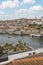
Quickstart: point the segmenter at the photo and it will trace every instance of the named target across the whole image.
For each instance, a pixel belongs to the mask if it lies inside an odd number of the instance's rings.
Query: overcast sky
[[[43,16],[43,0],[0,0],[0,20],[4,19],[2,20],[11,19],[24,18],[34,18],[36,15],[36,17],[40,17]]]

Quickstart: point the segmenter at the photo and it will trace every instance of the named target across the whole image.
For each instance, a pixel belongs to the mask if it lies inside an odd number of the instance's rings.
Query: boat
[[[30,34],[30,37],[41,37],[41,34]]]

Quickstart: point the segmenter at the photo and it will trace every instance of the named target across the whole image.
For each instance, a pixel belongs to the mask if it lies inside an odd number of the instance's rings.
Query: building
[[[0,65],[5,65],[6,63],[7,65],[12,62],[13,64],[12,65],[22,65],[23,62],[24,61],[24,63],[26,62],[26,63],[28,63],[27,65],[29,65],[29,63],[32,65],[34,64],[34,65],[43,65],[43,62],[42,61],[43,61],[43,48],[36,49],[36,50],[34,49],[33,50],[22,51],[22,52],[15,52],[15,53],[12,53],[8,55],[8,61],[2,62],[2,63],[0,63]],[[21,59],[20,61],[19,59]],[[33,63],[34,60],[34,63]],[[29,60],[31,60],[29,61]],[[37,60],[37,61],[36,60]],[[39,61],[38,60],[39,60]],[[18,62],[19,61],[19,62]],[[31,61],[32,61],[32,62]],[[36,62],[35,61],[36,61]],[[38,62],[37,62],[38,61]],[[16,62],[17,62],[17,63]],[[19,64],[18,64],[19,63]],[[21,64],[20,63],[21,63]],[[37,63],[37,64],[36,64]],[[23,64],[24,65],[24,64]],[[25,65],[26,65],[26,64]]]
[[[27,58],[17,59],[19,60],[14,60],[11,62],[7,64],[4,65],[43,65],[43,53],[41,53]]]

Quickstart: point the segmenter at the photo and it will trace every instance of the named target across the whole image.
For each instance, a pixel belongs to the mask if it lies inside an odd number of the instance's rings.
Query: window
[[[34,56],[36,52],[33,52],[33,54]]]
[[[31,53],[28,54],[31,55]]]

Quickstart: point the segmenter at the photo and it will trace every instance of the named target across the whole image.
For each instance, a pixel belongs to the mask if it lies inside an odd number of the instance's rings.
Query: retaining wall
[[[27,51],[15,54],[13,53],[12,55],[8,55],[8,58],[9,60],[5,62],[0,63],[0,65],[2,65],[10,62],[16,59],[18,59],[30,56],[35,55],[41,53],[43,53],[43,48],[40,48],[35,50],[29,51]]]

